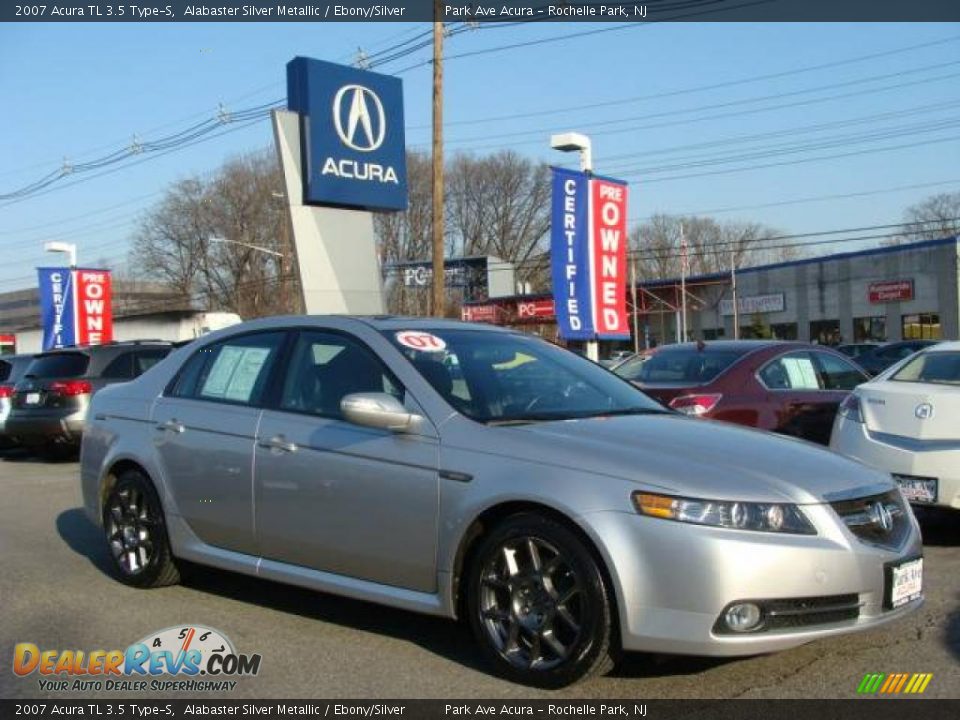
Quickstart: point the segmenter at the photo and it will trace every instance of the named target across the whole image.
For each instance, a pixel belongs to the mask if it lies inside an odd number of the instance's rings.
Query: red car
[[[799,437],[827,445],[837,408],[851,389],[868,380],[867,375],[844,355],[827,347],[802,343],[770,341],[714,341],[661,346],[651,357],[639,362],[627,361],[614,371],[663,404],[686,414],[731,422]]]

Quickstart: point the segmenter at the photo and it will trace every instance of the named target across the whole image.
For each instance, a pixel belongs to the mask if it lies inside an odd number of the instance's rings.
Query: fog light
[[[747,602],[732,604],[726,611],[724,615],[724,619],[726,624],[729,629],[735,632],[745,632],[753,629],[760,623],[761,617],[761,612],[759,607],[752,603]]]

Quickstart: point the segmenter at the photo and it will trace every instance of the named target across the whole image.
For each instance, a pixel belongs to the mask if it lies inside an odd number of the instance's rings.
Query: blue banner
[[[552,281],[556,316],[560,337],[569,340],[589,340],[595,337],[592,314],[589,245],[588,209],[589,197],[589,177],[584,173],[553,167],[552,194],[551,249]]]
[[[72,271],[68,268],[38,268],[43,340],[43,351],[76,345],[75,290]]]
[[[404,210],[407,206],[407,180],[402,82],[399,78],[315,59],[297,57],[287,64],[288,109],[300,114],[301,138],[304,184],[304,203],[374,210]]]

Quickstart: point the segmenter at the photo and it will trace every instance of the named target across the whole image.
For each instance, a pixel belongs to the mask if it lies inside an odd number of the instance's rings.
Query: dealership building
[[[739,269],[736,274],[737,314],[734,310],[732,274],[728,273],[694,276],[686,280],[688,339],[734,339],[734,317],[738,319],[740,338],[764,337],[832,344],[843,342],[892,341],[904,339],[957,339],[960,335],[960,247],[957,236],[936,240],[877,248]],[[639,282],[635,308],[627,292],[631,324],[637,327],[641,347],[678,341],[683,296],[679,279]],[[485,302],[466,303],[463,310],[464,319],[527,327],[535,324],[540,335],[556,338],[552,298],[546,294],[503,297]],[[629,343],[609,343],[609,348],[633,345]]]

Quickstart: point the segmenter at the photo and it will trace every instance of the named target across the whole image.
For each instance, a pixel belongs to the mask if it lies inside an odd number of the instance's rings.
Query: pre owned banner
[[[80,344],[101,344],[112,341],[111,277],[109,271],[96,269],[38,268],[44,351]]]
[[[552,223],[551,240],[552,274],[556,315],[560,336],[565,339],[580,340],[628,338],[630,334],[626,310],[626,230],[627,186],[624,182],[553,167]]]

